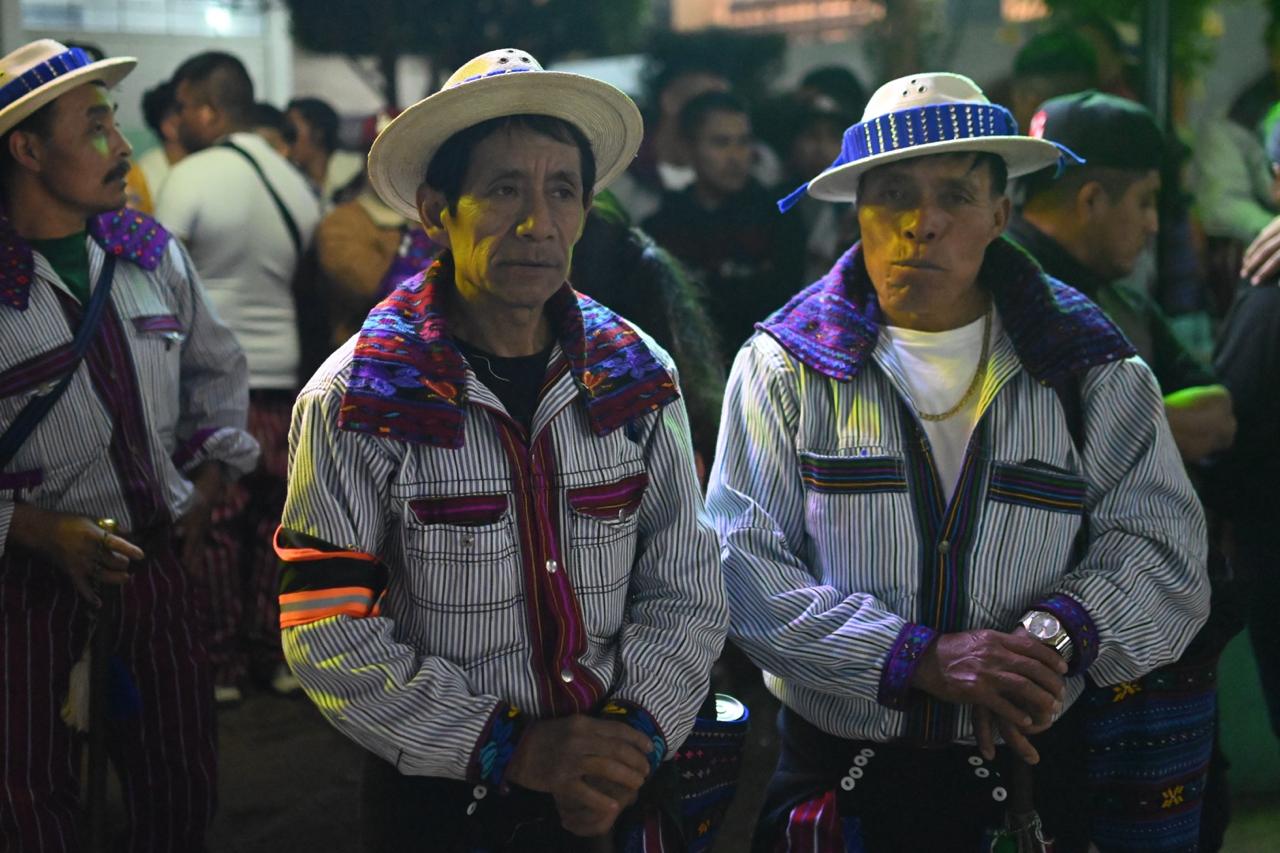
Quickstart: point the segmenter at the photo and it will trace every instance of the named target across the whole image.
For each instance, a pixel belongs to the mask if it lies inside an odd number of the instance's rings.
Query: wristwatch
[[[1066,662],[1070,662],[1073,654],[1073,647],[1069,636],[1056,616],[1046,611],[1036,610],[1031,610],[1022,617],[1021,623],[1031,636],[1058,652]]]

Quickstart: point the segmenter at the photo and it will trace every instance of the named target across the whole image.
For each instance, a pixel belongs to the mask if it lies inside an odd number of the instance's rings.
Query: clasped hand
[[[1028,763],[1038,763],[1039,755],[1026,736],[1047,730],[1063,707],[1067,664],[1057,652],[1030,636],[1021,626],[1010,634],[990,629],[941,635],[922,657],[915,673],[913,686],[943,701],[973,706],[974,734],[981,752],[989,760],[995,756],[995,734],[997,730],[1009,746]]]
[[[507,780],[531,790],[549,793],[553,796],[564,828],[578,836],[595,837],[608,832],[621,812],[635,800],[649,773],[648,753],[653,748],[648,738],[627,724],[579,715],[532,722],[521,738],[507,771]]]

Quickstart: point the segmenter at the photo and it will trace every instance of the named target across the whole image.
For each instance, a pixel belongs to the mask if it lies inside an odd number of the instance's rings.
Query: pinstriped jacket
[[[184,248],[148,216],[124,209],[90,219],[86,236],[91,282],[96,282],[108,252],[117,258],[108,305],[94,342],[75,371],[67,389],[0,476],[0,555],[4,550],[16,500],[63,513],[118,519],[124,534],[176,520],[190,508],[194,488],[185,475],[205,460],[220,460],[240,475],[253,469],[260,448],[245,428],[248,400],[246,359],[231,333],[212,311]],[[0,215],[0,434],[36,395],[50,392],[74,361],[71,343],[84,309],[45,259],[14,232],[5,213]]]
[[[556,341],[529,437],[471,370],[448,336],[436,305],[438,277],[452,275],[446,260],[401,286],[371,313],[358,337],[334,354],[301,392],[291,428],[291,477],[278,551],[289,567],[280,592],[285,655],[313,700],[337,728],[405,773],[499,784],[526,721],[580,712],[613,714],[651,737],[655,763],[685,740],[707,688],[709,668],[722,646],[727,615],[713,529],[703,519],[685,415],[668,357],[613,313],[565,286],[548,304]]]
[[[1103,685],[1133,678],[1176,658],[1208,615],[1204,518],[1171,438],[1154,378],[1120,333],[1089,300],[1043,273],[1026,254],[1002,239],[990,246],[980,279],[988,284],[1005,331],[994,343],[974,429],[953,498],[946,504],[905,382],[877,331],[874,294],[856,246],[825,278],[806,289],[763,324],[736,358],[728,389],[707,504],[722,539],[732,636],[766,672],[766,683],[780,700],[832,735],[853,739],[972,742],[969,709],[935,701],[908,687],[920,656],[938,634],[986,627],[1009,631],[1029,608],[1053,611],[1071,634],[1075,651],[1068,680],[1068,701],[1080,695],[1084,672]],[[1078,382],[1085,430],[1083,451],[1075,448],[1055,384]],[[1071,551],[1087,507],[1088,547],[1077,565]]]

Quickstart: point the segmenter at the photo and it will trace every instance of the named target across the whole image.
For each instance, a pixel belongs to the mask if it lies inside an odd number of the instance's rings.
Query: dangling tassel
[[[89,731],[90,714],[90,643],[86,643],[82,656],[72,667],[70,675],[68,693],[61,710],[61,719],[75,731],[82,733]]]

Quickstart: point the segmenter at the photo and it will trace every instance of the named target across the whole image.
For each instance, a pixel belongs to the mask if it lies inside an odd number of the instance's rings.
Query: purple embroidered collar
[[[155,270],[163,256],[170,238],[170,234],[151,217],[133,210],[124,208],[98,215],[87,222],[87,231],[104,251],[134,263],[147,270]],[[34,274],[34,261],[30,244],[16,233],[6,213],[0,208],[0,302],[19,311],[25,311],[29,303],[30,289]]]
[[[1042,384],[1053,384],[1089,368],[1135,355],[1135,348],[1100,308],[1073,288],[1047,275],[1027,253],[1003,237],[990,245],[979,277],[989,285],[1004,327],[1025,369]],[[858,244],[843,256],[826,276],[796,294],[786,305],[756,327],[770,335],[799,360],[825,376],[847,382],[857,374],[875,346],[878,334],[879,309]]]
[[[339,416],[340,428],[408,442],[451,448],[462,447],[467,362],[447,334],[440,295],[452,282],[452,261],[448,253],[423,272],[403,282],[368,314],[356,343],[349,380]],[[585,402],[589,423],[599,437],[640,416],[660,408],[678,398],[673,379],[633,328],[612,311],[565,285],[548,301],[547,310],[551,326]]]

